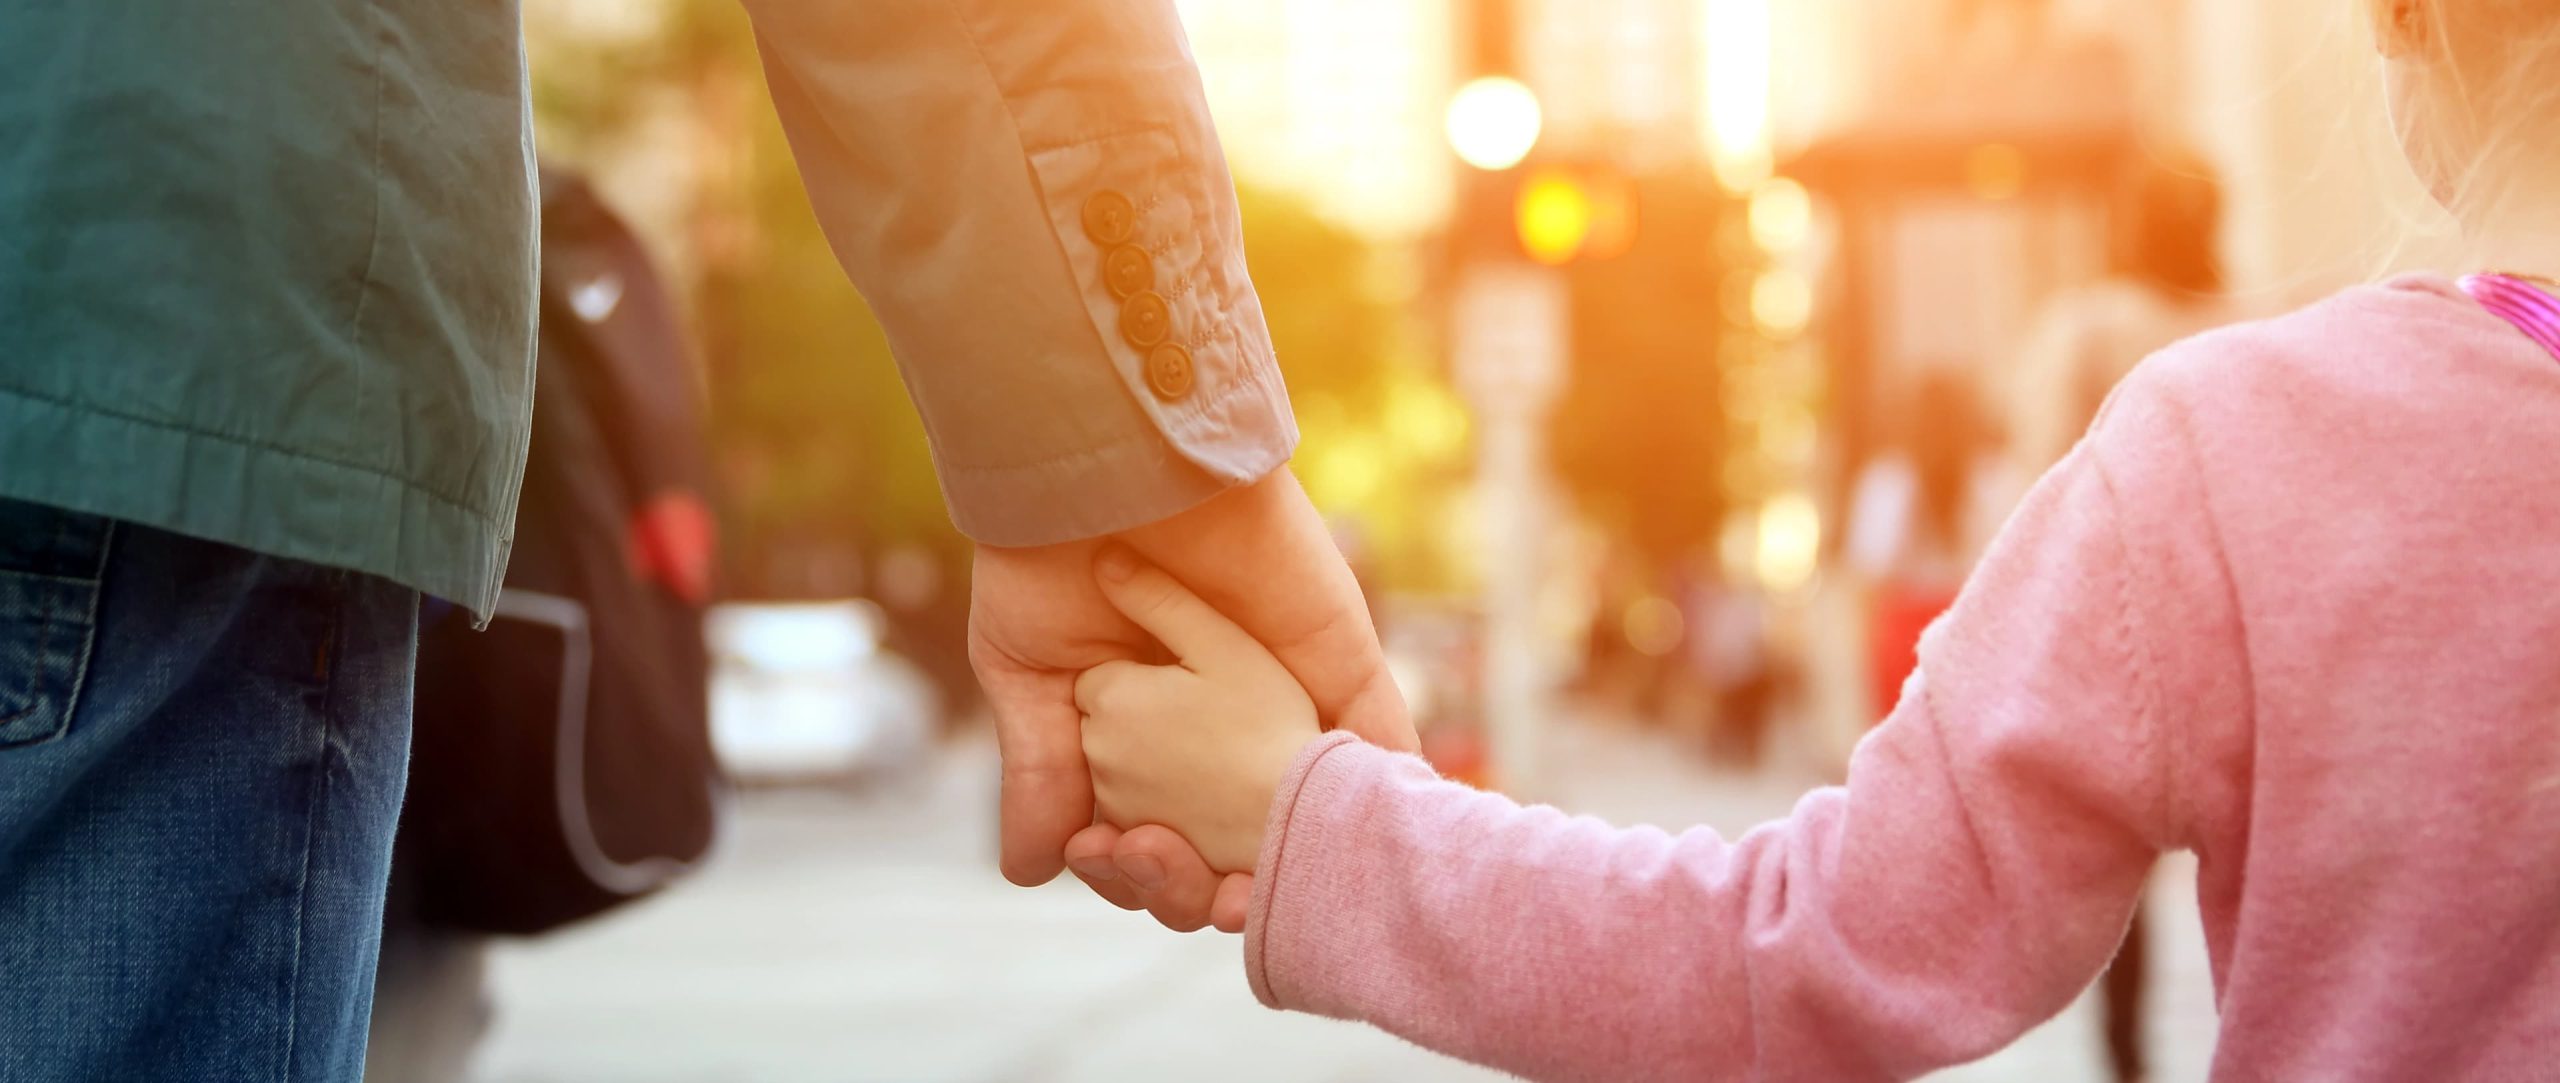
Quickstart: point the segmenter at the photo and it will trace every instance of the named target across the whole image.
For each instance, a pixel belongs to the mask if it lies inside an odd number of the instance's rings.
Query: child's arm
[[[1151,671],[1178,679],[1127,682],[1087,729],[1099,791],[1153,779],[1144,815],[1231,859],[1250,842],[1241,809],[1270,800],[1245,945],[1254,990],[1270,1005],[1371,1022],[1433,1048],[1542,1079],[1849,1079],[1903,1077],[1984,1054],[2064,1007],[2098,971],[2120,939],[2152,855],[2183,840],[2172,745],[2143,617],[2158,581],[2134,582],[2107,479],[2084,452],[2033,493],[1952,614],[1923,640],[1922,667],[1890,719],[1855,752],[1848,785],[1810,794],[1791,817],[1728,842],[1710,831],[1621,830],[1440,781],[1423,762],[1337,736],[1312,739],[1313,722],[1251,666],[1228,663]],[[2221,627],[2207,627],[2183,652],[2219,650]],[[1264,780],[1284,747],[1300,748],[1276,786]]]
[[[1844,1079],[1903,1077],[1986,1054],[2062,1008],[2098,973],[2120,940],[2154,852],[2178,844],[2159,698],[2147,672],[2112,494],[2091,460],[2060,469],[2028,502],[1952,613],[1923,642],[1922,668],[1888,721],[1856,750],[1847,786],[1809,794],[1790,817],[1729,842],[1708,831],[1621,830],[1441,782],[1419,761],[1329,739],[1308,750],[1279,789],[1247,927],[1247,963],[1257,994],[1272,1005],[1371,1021],[1434,1048],[1539,1078]]]

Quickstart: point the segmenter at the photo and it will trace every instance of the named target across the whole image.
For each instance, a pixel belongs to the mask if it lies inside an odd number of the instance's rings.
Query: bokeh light
[[[1470,418],[1464,406],[1441,385],[1420,381],[1407,381],[1392,385],[1386,407],[1385,427],[1399,454],[1424,459],[1438,459],[1451,456],[1462,450],[1468,437]]]
[[[1774,253],[1788,253],[1801,249],[1811,229],[1812,205],[1809,194],[1801,184],[1789,178],[1777,177],[1762,183],[1752,194],[1748,207],[1748,224],[1751,237],[1762,249]]]
[[[1760,510],[1755,568],[1763,586],[1774,593],[1790,593],[1808,584],[1817,570],[1821,545],[1821,515],[1812,498],[1802,493],[1788,493],[1769,500]]]
[[[1388,477],[1385,450],[1367,434],[1355,431],[1341,434],[1323,446],[1302,448],[1299,458],[1308,490],[1336,506],[1358,506],[1372,499]]]
[[[1708,0],[1701,26],[1704,33],[1708,142],[1716,174],[1732,192],[1748,191],[1767,175],[1771,159],[1771,117],[1772,30],[1770,0]]]
[[[1786,268],[1778,268],[1762,273],[1751,288],[1750,309],[1753,322],[1766,333],[1774,337],[1786,338],[1801,334],[1810,322],[1813,310],[1813,296],[1810,284],[1802,274]]]
[[[1566,263],[1581,249],[1592,233],[1595,212],[1590,195],[1573,177],[1558,171],[1541,171],[1521,186],[1516,205],[1517,234],[1525,251],[1536,261],[1551,265]]]
[[[1663,657],[1679,647],[1686,633],[1685,620],[1678,606],[1669,600],[1659,596],[1647,596],[1630,603],[1622,615],[1621,630],[1628,645],[1641,654],[1651,657]]]
[[[1489,76],[1476,79],[1461,87],[1450,101],[1446,116],[1446,135],[1453,150],[1462,160],[1479,169],[1498,172],[1518,164],[1535,145],[1542,128],[1542,113],[1537,97],[1525,84],[1505,76]]]

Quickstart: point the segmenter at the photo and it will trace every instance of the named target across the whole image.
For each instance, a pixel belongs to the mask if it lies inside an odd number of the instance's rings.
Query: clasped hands
[[[1251,890],[1250,873],[1273,792],[1297,752],[1327,723],[1385,747],[1411,751],[1417,743],[1357,585],[1304,492],[1285,469],[1171,518],[1100,541],[1023,549],[979,548],[972,592],[971,657],[997,717],[1002,758],[1003,869],[1019,885],[1043,884],[1065,867],[1116,906],[1148,910],[1170,929],[1241,931]]]
[[[1103,593],[1116,609],[1149,633],[1174,656],[1168,665],[1113,660],[1084,671],[1075,684],[1075,701],[1083,713],[1082,744],[1092,779],[1098,818],[1113,825],[1154,824],[1171,828],[1191,844],[1215,872],[1248,874],[1254,868],[1270,806],[1279,784],[1303,746],[1321,733],[1314,703],[1268,649],[1159,569],[1144,565],[1129,550],[1113,547],[1100,554],[1096,566]]]

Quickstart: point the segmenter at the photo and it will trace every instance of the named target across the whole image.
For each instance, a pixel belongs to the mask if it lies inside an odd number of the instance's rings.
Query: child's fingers
[[[1254,658],[1269,658],[1268,652],[1248,634],[1169,575],[1141,559],[1124,545],[1106,545],[1096,563],[1097,579],[1106,598],[1128,618],[1146,630],[1193,669],[1250,662]]]
[[[1149,691],[1159,668],[1125,660],[1115,660],[1087,669],[1077,677],[1074,686],[1074,702],[1079,711],[1088,716],[1125,713],[1142,708],[1150,699]]]

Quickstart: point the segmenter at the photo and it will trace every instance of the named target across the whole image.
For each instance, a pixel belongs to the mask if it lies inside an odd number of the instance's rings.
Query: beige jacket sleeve
[[[985,544],[1033,545],[1097,536],[1163,518],[1281,466],[1297,435],[1258,300],[1246,270],[1234,191],[1172,0],[746,0],[775,99],[820,220],[841,263],[880,319],[929,434],[945,496],[958,527]]]

